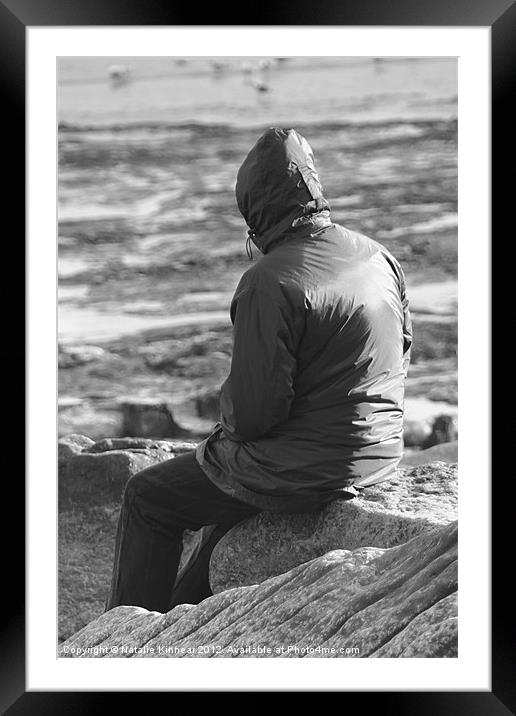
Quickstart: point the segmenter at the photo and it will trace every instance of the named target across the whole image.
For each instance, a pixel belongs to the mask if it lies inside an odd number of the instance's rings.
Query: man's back
[[[299,505],[327,498],[350,484],[364,486],[384,479],[394,472],[402,453],[403,391],[410,344],[410,321],[402,271],[395,259],[380,244],[323,219],[292,231],[243,276],[233,299],[231,314],[234,325],[234,347],[231,373],[223,387],[221,397],[221,425],[198,452],[201,465],[220,488],[265,509],[299,509]]]
[[[386,431],[393,436],[401,433],[405,352],[402,329],[405,319],[402,301],[403,275],[395,259],[379,244],[335,224],[312,237],[304,238],[301,245],[296,241],[286,241],[262,260],[264,269],[277,272],[278,281],[285,285],[297,286],[306,305],[305,323],[296,353],[297,363],[293,400],[287,422],[275,429],[273,433],[293,433],[299,438],[342,449],[375,444],[386,439]],[[317,433],[310,432],[309,415],[320,428]]]

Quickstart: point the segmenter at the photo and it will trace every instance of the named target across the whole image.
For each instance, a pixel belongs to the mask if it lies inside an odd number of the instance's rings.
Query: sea
[[[245,225],[233,198],[236,173],[248,150],[267,127],[297,128],[311,144],[334,220],[393,246],[411,275],[427,275],[425,280],[455,281],[457,214],[457,58],[305,57],[132,57],[63,57],[58,60],[59,234],[59,338],[64,341],[92,341],[99,332],[109,337],[125,315],[129,325],[151,325],[151,317],[164,322],[163,282],[149,280],[131,306],[131,283],[181,269],[196,269],[190,291],[207,295],[234,288],[210,280],[212,262],[226,260],[232,277],[246,268],[244,247]],[[124,287],[124,301],[116,301],[119,287]],[[208,309],[226,310],[208,301]],[[100,290],[109,283],[111,293]]]

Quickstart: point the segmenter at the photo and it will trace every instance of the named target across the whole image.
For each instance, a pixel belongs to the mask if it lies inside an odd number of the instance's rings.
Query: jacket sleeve
[[[406,376],[408,370],[410,361],[411,349],[413,341],[413,336],[412,321],[409,308],[409,302],[406,291],[406,282],[403,270],[399,262],[389,253],[383,254],[393,270],[398,282],[403,318],[402,335],[403,333],[403,367]]]
[[[287,420],[294,395],[293,384],[296,371],[296,352],[304,327],[304,303],[296,308],[294,299],[276,282],[262,277],[249,281],[244,275],[234,296],[231,307],[231,318],[233,325],[233,349],[230,374],[221,389],[220,400],[221,426],[226,437],[236,442],[256,440],[270,432],[275,426]]]
[[[401,300],[403,311],[403,345],[404,367],[405,374],[407,374],[409,366],[410,360],[411,349],[413,341],[413,336],[412,321],[409,308],[409,303],[406,291],[405,277],[403,271],[400,266],[400,278]]]

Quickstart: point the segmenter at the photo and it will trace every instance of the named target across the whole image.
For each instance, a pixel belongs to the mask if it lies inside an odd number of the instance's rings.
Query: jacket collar
[[[297,233],[313,233],[328,227],[332,224],[329,208],[311,214],[298,216],[292,220],[289,218],[289,222],[283,221],[273,227],[268,231],[263,234],[258,235],[251,230],[247,233],[253,242],[263,254],[267,253],[279,243],[282,239]]]

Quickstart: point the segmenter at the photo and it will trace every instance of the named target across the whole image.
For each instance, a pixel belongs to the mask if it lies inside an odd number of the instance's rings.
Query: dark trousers
[[[118,605],[139,606],[164,613],[179,603],[198,603],[211,594],[208,576],[210,555],[217,541],[235,524],[261,511],[225,494],[208,479],[195,458],[195,452],[191,451],[170,460],[156,464],[132,476],[125,487],[116,538],[114,565],[110,594],[106,603],[106,611]],[[196,531],[208,525],[214,526],[205,530],[206,537],[196,557],[176,582],[183,545],[184,530]]]

